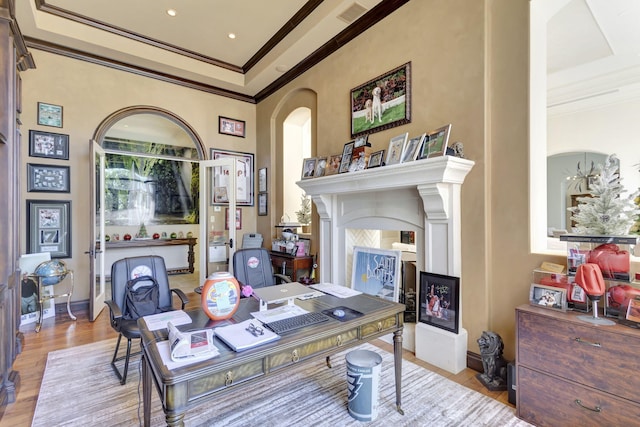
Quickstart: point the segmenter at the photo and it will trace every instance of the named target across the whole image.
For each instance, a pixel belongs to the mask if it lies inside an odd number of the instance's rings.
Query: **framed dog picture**
[[[377,132],[411,122],[410,89],[410,80],[411,62],[408,62],[373,79],[351,90],[350,96],[351,102],[351,134],[352,138],[368,133]]]

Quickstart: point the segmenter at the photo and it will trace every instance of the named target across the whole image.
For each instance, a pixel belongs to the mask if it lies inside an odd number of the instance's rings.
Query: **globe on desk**
[[[33,274],[39,277],[41,285],[48,286],[57,284],[64,280],[68,272],[66,264],[60,260],[50,260],[41,263],[36,267]]]

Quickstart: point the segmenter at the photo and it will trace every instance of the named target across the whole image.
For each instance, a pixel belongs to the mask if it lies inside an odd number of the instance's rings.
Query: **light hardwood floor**
[[[20,328],[24,335],[24,348],[14,364],[14,369],[20,373],[20,386],[16,401],[8,405],[0,421],[0,426],[31,426],[48,352],[118,337],[109,324],[108,310],[106,308],[95,322],[90,322],[86,313],[74,313],[77,317],[77,321],[72,321],[65,312],[56,314],[55,318],[45,319],[39,333],[34,333],[34,324]],[[508,405],[508,392],[493,392],[486,389],[476,378],[477,371],[466,369],[455,375],[433,366],[416,358],[413,353],[405,350],[403,358],[440,374],[453,381],[477,391]],[[190,299],[188,308],[199,307],[201,296],[193,292],[198,282],[198,273],[170,276],[171,286],[181,288]],[[392,351],[392,345],[377,339],[372,343],[388,351]],[[118,384],[114,374],[114,387]]]

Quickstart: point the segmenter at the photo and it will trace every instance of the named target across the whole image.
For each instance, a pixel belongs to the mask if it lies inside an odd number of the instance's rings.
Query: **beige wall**
[[[272,142],[269,149],[258,147],[260,162],[268,163],[264,156],[277,156],[277,152],[268,152],[277,146],[275,125],[290,99],[298,90],[309,89],[317,95],[317,156],[341,153],[344,144],[350,140],[350,109],[348,93],[351,89],[406,62],[412,62],[411,95],[412,120],[410,124],[369,135],[374,150],[386,149],[390,138],[402,132],[409,132],[410,137],[452,122],[451,140],[464,142],[466,157],[476,161],[462,188],[463,271],[462,275],[463,325],[469,332],[469,351],[478,352],[477,341],[483,330],[492,330],[504,337],[506,358],[514,358],[514,307],[527,301],[532,269],[544,258],[530,255],[528,239],[528,91],[528,0],[422,0],[409,3],[257,106],[258,140]],[[265,220],[259,220],[259,229],[264,233],[269,225]],[[269,191],[278,191],[273,180]]]
[[[75,273],[75,289],[73,301],[88,300],[89,259],[84,253],[89,247],[89,173],[90,169],[89,142],[99,124],[110,114],[125,107],[140,105],[156,106],[171,111],[194,128],[205,146],[208,155],[211,147],[254,153],[256,144],[255,105],[194,90],[88,63],[59,56],[32,49],[37,68],[23,73],[22,154],[22,182],[26,183],[26,163],[46,163],[70,166],[71,180],[71,194],[27,193],[24,185],[22,199],[43,199],[72,200],[72,258],[64,260]],[[70,161],[28,157],[28,133],[31,128],[70,135]],[[63,129],[37,125],[36,108],[39,101],[63,106]],[[246,139],[218,134],[218,115],[246,120]],[[254,208],[243,208],[243,230],[254,230],[256,213]],[[22,236],[22,249],[26,251],[26,231]],[[26,230],[26,215],[23,215],[21,229]]]

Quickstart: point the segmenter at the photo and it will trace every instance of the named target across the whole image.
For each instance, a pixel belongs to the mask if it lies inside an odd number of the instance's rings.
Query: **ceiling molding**
[[[24,37],[27,47],[63,56],[96,64],[150,78],[209,93],[250,103],[256,103],[255,98],[247,95],[198,82],[153,70],[129,64],[100,56],[44,41],[28,37]]]
[[[409,2],[411,0],[387,0],[381,2],[347,28],[338,34],[307,57],[287,72],[280,78],[276,80],[255,95],[256,103],[260,102],[305,72],[354,39],[392,13],[400,7]]]
[[[411,0],[383,0],[344,30],[331,39],[253,97],[240,93],[151,69],[138,66],[34,38],[24,37],[27,47],[111,68],[205,92],[233,99],[255,104],[265,99],[341,48],[402,6]],[[291,32],[295,27],[319,5],[320,0],[309,0],[305,6],[246,64],[247,69],[254,66],[260,54],[265,55],[272,49],[279,40]],[[36,0],[38,8],[48,8],[47,12],[51,13],[55,9],[58,15],[69,19],[73,17],[60,15],[62,10],[45,4],[45,0]],[[98,22],[85,17],[86,21],[77,21],[87,25]],[[119,35],[140,41],[127,32],[119,29],[125,33]]]

